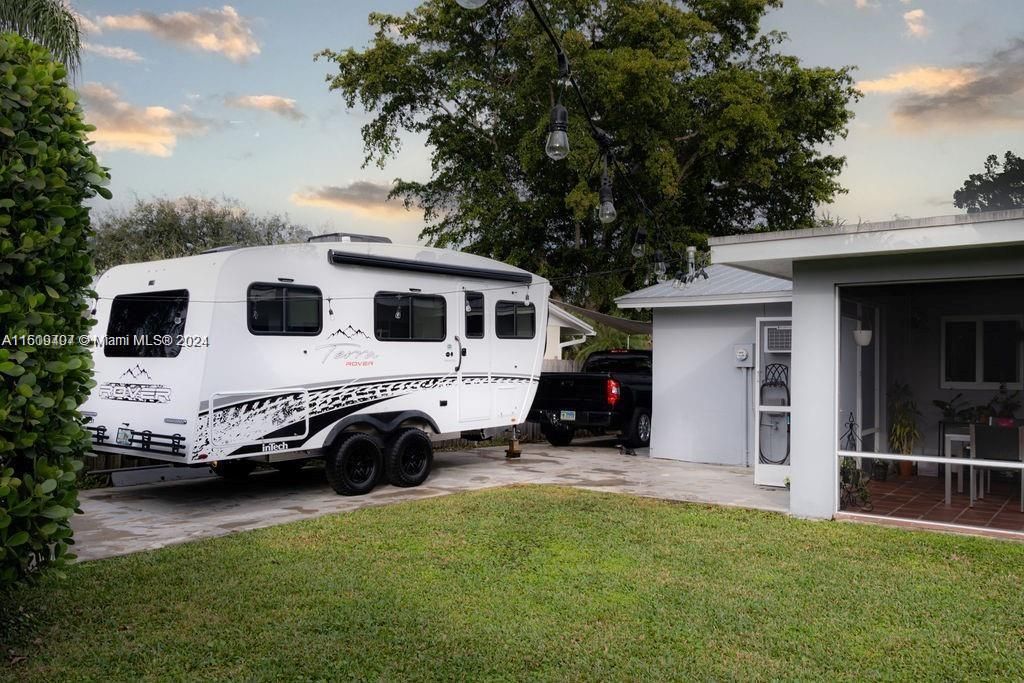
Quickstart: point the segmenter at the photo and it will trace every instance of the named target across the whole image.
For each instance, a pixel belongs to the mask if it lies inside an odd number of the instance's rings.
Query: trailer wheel
[[[372,490],[381,475],[383,467],[381,448],[378,440],[368,434],[354,433],[344,438],[340,442],[326,458],[325,463],[326,476],[333,489],[341,495],[362,495]]]
[[[542,432],[546,439],[552,446],[559,447],[565,447],[570,445],[574,438],[575,434],[575,429],[565,425],[552,426],[543,427]]]
[[[385,467],[390,484],[401,487],[413,487],[422,484],[430,474],[433,458],[432,442],[426,433],[416,427],[399,431],[389,444],[385,457]]]
[[[636,408],[628,425],[628,429],[624,431],[624,442],[626,446],[631,448],[644,447],[648,446],[650,441],[652,421],[649,409],[643,408]]]
[[[231,460],[223,460],[215,462],[212,468],[213,472],[220,477],[226,480],[233,481],[240,481],[246,479],[251,472],[255,469],[256,463],[250,460],[244,459],[233,459]]]

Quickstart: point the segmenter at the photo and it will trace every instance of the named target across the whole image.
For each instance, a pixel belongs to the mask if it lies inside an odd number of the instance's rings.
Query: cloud
[[[929,34],[930,30],[925,24],[927,18],[924,9],[915,9],[904,13],[903,18],[907,28],[907,34],[912,37],[919,38],[923,38]]]
[[[116,91],[99,83],[87,83],[80,90],[88,122],[97,127],[90,135],[98,151],[128,150],[152,156],[169,157],[173,152],[179,136],[202,135],[210,129],[211,122],[196,116],[187,110],[176,112],[161,106],[139,107],[122,100]]]
[[[144,12],[128,15],[113,15],[100,17],[97,23],[103,30],[125,30],[146,32],[172,43],[222,55],[235,62],[244,62],[249,58],[260,53],[260,48],[253,34],[248,20],[240,16],[233,7],[226,5],[219,10],[203,9],[193,12],[176,12],[161,14]]]
[[[875,0],[855,0],[855,7],[858,9],[865,9],[878,7],[879,3]]]
[[[994,53],[983,61],[948,69],[932,69],[924,68],[893,74],[880,80],[863,82],[876,92],[906,92],[894,104],[893,115],[898,124],[917,128],[941,125],[959,126],[1008,125],[1013,127],[1024,125],[1024,39],[1016,39],[1007,47]]]
[[[266,110],[292,120],[301,120],[305,118],[305,114],[296,106],[296,100],[274,95],[246,95],[242,96],[225,96],[225,105],[232,107]]]
[[[392,188],[390,184],[378,183],[367,181],[355,181],[345,186],[323,186],[316,188],[307,188],[300,192],[293,193],[289,199],[296,205],[321,207],[354,212],[378,218],[409,218],[409,213],[400,201],[387,201]]]
[[[90,43],[85,42],[82,46],[84,51],[105,57],[122,61],[139,62],[144,61],[141,55],[132,49],[114,46]]]
[[[97,34],[101,33],[101,27],[94,21],[90,18],[73,10],[72,9],[72,14],[76,17],[80,30],[87,34]]]
[[[881,79],[860,81],[856,86],[865,93],[888,93],[909,92],[929,94],[940,94],[965,85],[977,78],[977,70],[970,67],[941,68],[937,67],[917,67],[893,73]]]

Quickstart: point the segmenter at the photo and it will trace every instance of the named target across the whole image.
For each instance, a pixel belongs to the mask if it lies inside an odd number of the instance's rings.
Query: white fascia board
[[[880,230],[842,231],[827,233],[818,229],[811,234],[796,235],[781,233],[770,238],[763,234],[750,236],[746,239],[730,237],[728,242],[715,244],[712,248],[713,262],[792,279],[792,261],[916,253],[1024,244],[1024,219],[1019,219],[983,221],[941,225],[912,226]]]
[[[751,295],[690,298],[685,297],[649,299],[645,300],[635,299],[624,301],[620,300],[616,301],[618,307],[624,309],[671,308],[684,308],[720,306],[777,303],[788,303],[792,301],[792,295],[788,293],[772,293],[768,295],[763,296]]]

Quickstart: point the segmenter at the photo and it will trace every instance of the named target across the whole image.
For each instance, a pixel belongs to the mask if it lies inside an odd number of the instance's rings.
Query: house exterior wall
[[[793,262],[793,345],[792,402],[793,428],[790,508],[793,515],[811,518],[831,518],[836,508],[837,482],[836,446],[838,442],[837,407],[837,285],[995,277],[1019,277],[1024,275],[1024,246],[998,249],[962,249],[919,255],[901,255]],[[887,375],[893,379],[897,369],[891,366]]]
[[[789,303],[770,304],[681,308],[659,308],[654,310],[653,340],[654,358],[651,456],[693,462],[744,466],[753,462],[751,401],[748,394],[747,375],[753,371],[736,367],[733,351],[734,344],[754,343],[755,318],[761,316],[789,316]]]

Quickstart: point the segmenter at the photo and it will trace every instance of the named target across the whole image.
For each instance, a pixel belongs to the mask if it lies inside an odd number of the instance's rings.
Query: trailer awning
[[[328,253],[329,262],[338,265],[352,265],[387,269],[448,275],[521,284],[529,284],[533,282],[533,275],[528,272],[519,270],[476,267],[449,263],[400,258],[375,254],[350,252],[331,249]]]

